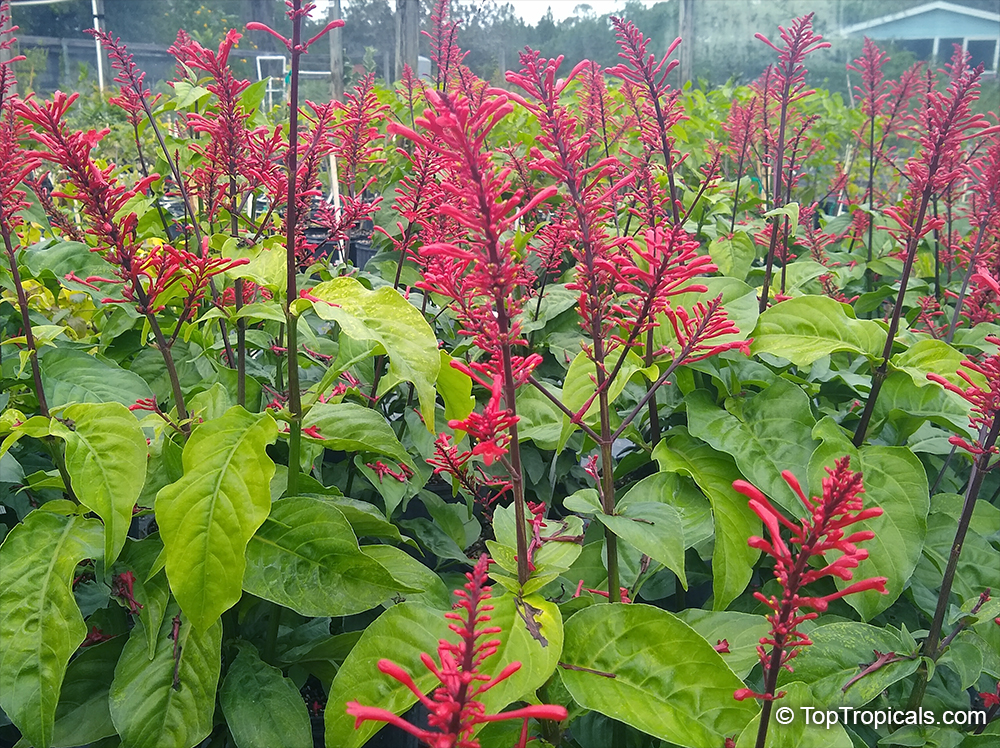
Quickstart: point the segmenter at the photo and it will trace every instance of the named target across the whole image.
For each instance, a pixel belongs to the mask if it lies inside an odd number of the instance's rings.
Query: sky
[[[514,8],[516,13],[520,15],[527,25],[535,25],[543,17],[551,6],[553,19],[557,22],[573,15],[577,6],[589,5],[595,14],[600,15],[614,12],[624,6],[625,0],[507,0]],[[325,0],[314,0],[318,4],[317,12],[325,13],[326,4]],[[653,5],[656,0],[641,0],[647,6]],[[350,5],[350,0],[342,0],[342,6]],[[506,0],[497,0],[500,4]]]

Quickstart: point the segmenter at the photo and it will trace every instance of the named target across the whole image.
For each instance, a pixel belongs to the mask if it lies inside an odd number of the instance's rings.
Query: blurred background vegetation
[[[852,85],[844,65],[860,53],[862,38],[841,38],[839,28],[922,5],[918,0],[687,0],[690,16],[691,79],[702,88],[744,83],[756,78],[775,54],[752,35],[759,31],[774,39],[778,25],[809,12],[815,12],[814,25],[834,46],[810,57],[810,84],[846,95]],[[606,14],[599,14],[582,0],[568,17],[556,19],[551,11],[534,25],[525,24],[512,4],[498,0],[456,0],[452,14],[463,21],[458,43],[469,52],[465,62],[478,76],[502,85],[504,70],[518,68],[518,52],[528,45],[548,56],[563,54],[569,66],[586,57],[607,66],[617,63],[617,50]],[[228,28],[241,28],[247,21],[258,20],[280,29],[285,25],[283,0],[103,0],[106,28],[127,42],[152,81],[170,77],[174,63],[164,51],[182,27],[202,43],[215,43]],[[93,43],[82,32],[93,25],[90,0],[67,0],[51,5],[16,6],[13,11],[26,60],[20,64],[19,77],[23,85],[43,91],[80,85],[94,76]],[[391,84],[396,68],[397,8],[407,0],[341,0],[342,14],[347,23],[342,38],[344,80],[348,84],[368,69]],[[642,3],[637,0],[621,0],[618,12],[636,23],[651,40],[651,51],[662,52],[681,30],[681,0]],[[273,39],[263,34],[252,34],[242,40],[233,61],[244,76],[256,78],[255,55],[280,53]],[[884,42],[893,59],[885,70],[887,77],[897,76],[916,59],[913,52]],[[330,71],[330,54],[326,45],[320,45],[305,59],[308,70]],[[953,0],[953,4],[1000,13],[1000,0]],[[984,88],[987,109],[1000,107],[1000,92],[995,77]],[[419,0],[421,28],[429,28],[433,0]],[[329,79],[324,83],[317,78],[311,87],[314,99],[329,95]],[[322,24],[332,0],[321,1],[315,25]],[[420,55],[429,56],[427,37],[420,37]]]

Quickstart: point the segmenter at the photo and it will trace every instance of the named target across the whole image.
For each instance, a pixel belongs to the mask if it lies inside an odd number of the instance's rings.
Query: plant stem
[[[915,260],[920,234],[930,199],[930,189],[926,188],[923,193],[912,233],[908,240],[906,257],[900,281],[900,286],[890,323],[881,363],[873,374],[872,385],[865,407],[855,433],[853,444],[859,448],[864,442],[878,396],[882,385],[888,373],[888,363],[899,326],[908,280]],[[931,165],[931,174],[935,172],[938,158],[936,156]]]
[[[952,588],[959,560],[981,487],[989,467],[989,461],[1000,430],[1000,418],[995,416],[988,430],[984,425],[979,434],[979,441],[983,449],[983,453],[975,456],[969,481],[967,486],[962,510],[946,567],[943,576],[933,619],[927,636],[924,640],[921,652],[923,657],[936,661],[940,654],[939,640],[945,615],[949,605]],[[926,664],[922,664],[918,672],[908,705],[909,710],[919,708],[925,693],[929,674]]]
[[[517,425],[516,420],[510,427],[510,442],[509,449],[511,468],[510,477],[514,499],[517,554],[517,568],[519,585],[523,588],[530,576],[523,479]],[[500,332],[503,375],[504,400],[507,410],[516,414],[516,395],[509,339],[509,320],[503,300],[498,300],[496,306],[497,319]]]
[[[188,416],[185,405],[183,392],[172,355],[171,348],[162,331],[154,313],[147,313],[146,317],[153,333],[158,348],[161,352],[171,385],[174,400],[178,415],[178,420],[186,436],[190,434],[190,423],[187,422]]]
[[[268,620],[268,626],[264,649],[262,655],[262,659],[269,664],[274,664],[274,658],[283,610],[282,606],[275,603],[271,603],[271,608]]]
[[[874,181],[877,163],[875,148],[875,114],[873,106],[870,116],[869,141],[869,173],[867,201],[869,211],[867,249],[867,263],[871,263],[873,259],[873,242],[874,220],[872,214],[874,210]],[[870,269],[865,270],[866,291],[874,291],[874,277]]]
[[[20,275],[8,225],[5,220],[0,222],[0,233],[3,239],[16,292],[26,343],[29,353],[29,358],[40,412],[44,417],[49,418],[49,410],[43,388],[35,340],[30,319],[30,311],[28,302]]]
[[[786,80],[782,98],[779,127],[774,165],[773,210],[782,207],[783,202],[781,193],[783,170],[784,153],[790,81]],[[780,216],[774,216],[772,220],[772,231],[766,263],[765,275],[759,303],[759,313],[763,313],[767,307],[771,282]]]
[[[246,404],[246,319],[241,317],[237,321],[237,403],[242,406]],[[236,176],[230,173],[229,184],[231,235],[235,240],[239,241],[239,232]],[[236,279],[234,285],[234,294],[235,307],[238,313],[243,308],[244,279]]]
[[[975,272],[976,265],[984,236],[986,233],[985,226],[981,224],[976,240],[956,303],[956,305],[948,330],[944,339],[946,343],[951,344],[960,317],[964,302],[972,276]],[[987,213],[983,215],[989,215],[989,211]]]
[[[288,173],[288,187],[286,203],[286,291],[285,308],[287,331],[287,359],[290,421],[287,495],[296,496],[300,468],[300,453],[302,414],[297,353],[297,318],[292,309],[292,304],[297,297],[296,233],[298,208],[297,203],[298,92],[301,50],[301,0],[293,0],[292,13],[293,28],[291,54],[289,132],[287,163]]]
[[[658,408],[655,397],[649,399],[648,407],[649,411],[650,427],[650,442],[654,447],[659,442],[661,434],[658,411]],[[654,328],[651,327],[647,332],[646,348],[645,355],[644,364],[647,368],[653,364],[653,358]],[[623,360],[625,356],[623,354],[621,358]]]

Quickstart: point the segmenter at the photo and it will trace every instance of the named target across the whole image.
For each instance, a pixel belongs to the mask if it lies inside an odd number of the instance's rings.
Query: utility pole
[[[105,24],[104,0],[92,0],[93,29],[103,32]],[[103,95],[105,86],[103,61],[104,55],[100,40],[95,37],[96,59],[96,66],[100,93]]]
[[[344,98],[343,40],[342,28],[335,28],[329,34],[331,86],[331,99],[342,102]],[[328,21],[333,21],[342,18],[341,0],[330,0]]]
[[[420,27],[420,0],[396,0],[396,53],[395,76],[397,80],[401,78],[404,64],[409,64],[415,76],[419,73],[418,62]]]
[[[680,0],[679,13],[679,35],[683,40],[679,50],[679,71],[681,86],[691,81],[693,73],[694,21],[694,10],[695,0]]]

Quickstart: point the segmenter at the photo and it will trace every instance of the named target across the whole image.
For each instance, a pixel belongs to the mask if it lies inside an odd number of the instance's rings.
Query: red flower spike
[[[871,531],[844,532],[854,524],[881,515],[883,509],[876,507],[863,508],[860,496],[863,492],[862,475],[849,471],[849,457],[837,461],[824,480],[822,497],[807,498],[794,475],[786,470],[782,475],[803,505],[808,516],[795,522],[785,518],[757,488],[742,480],[735,481],[732,487],[749,498],[748,504],[767,529],[770,540],[752,536],[747,543],[774,558],[774,575],[783,589],[781,597],[767,597],[757,591],[754,596],[771,610],[767,617],[771,625],[769,634],[761,638],[757,651],[762,665],[766,688],[763,694],[740,688],[733,696],[738,700],[749,698],[773,700],[782,696],[774,693],[778,673],[782,667],[791,671],[788,662],[812,641],[797,628],[802,622],[816,618],[834,600],[865,590],[876,590],[885,594],[886,577],[875,577],[856,582],[839,591],[820,597],[802,595],[803,587],[830,575],[845,580],[852,580],[852,570],[868,557],[868,552],[856,545],[875,536]],[[810,559],[817,556],[824,557],[828,551],[837,551],[841,555],[824,565],[810,566]],[[788,532],[789,542],[782,537],[782,529]]]
[[[448,426],[453,429],[464,431],[478,442],[471,454],[482,456],[485,464],[489,466],[497,459],[508,453],[506,448],[511,436],[507,432],[511,426],[518,422],[518,417],[501,405],[503,397],[503,378],[498,375],[493,378],[490,398],[482,413],[472,412],[463,420],[450,420]]]
[[[496,652],[501,642],[491,636],[502,632],[499,627],[489,626],[491,605],[485,604],[490,598],[490,587],[485,585],[490,559],[484,554],[480,558],[473,571],[466,574],[468,581],[456,594],[460,599],[445,617],[454,622],[448,626],[459,638],[458,644],[442,639],[439,643],[437,660],[426,654],[421,655],[422,662],[439,680],[440,684],[430,696],[422,692],[403,668],[386,659],[378,661],[378,669],[406,687],[429,710],[428,729],[419,728],[386,710],[362,705],[355,701],[347,703],[346,712],[356,718],[356,728],[366,721],[377,721],[392,724],[417,738],[432,748],[478,748],[479,744],[474,735],[476,725],[502,720],[535,718],[561,721],[567,718],[566,708],[553,705],[533,705],[497,714],[488,714],[478,697],[515,673],[522,666],[518,661],[510,664],[493,678],[481,671],[483,663]]]
[[[933,373],[927,374],[927,378],[941,385],[946,389],[959,395],[971,405],[969,420],[971,429],[977,436],[974,443],[970,443],[958,436],[951,437],[951,443],[964,449],[977,457],[990,453],[997,453],[996,435],[990,432],[996,429],[997,416],[1000,411],[1000,353],[984,357],[979,363],[969,359],[963,360],[961,364],[964,368],[980,375],[986,380],[985,388],[978,384],[962,369],[956,373],[968,386],[964,388],[950,382],[939,374]],[[1000,338],[988,335],[984,340],[995,345],[1000,345]]]
[[[27,124],[17,116],[21,101],[13,91],[15,82],[14,63],[26,58],[22,56],[15,56],[0,63],[0,157],[4,166],[0,171],[0,221],[5,237],[9,237],[23,221],[20,214],[27,205],[25,199],[26,193],[19,187],[40,164],[39,156],[21,147],[21,141],[27,134]],[[0,49],[9,50],[16,41],[12,34],[18,27],[9,25],[11,18],[8,2],[1,2],[0,10]],[[18,245],[15,239],[13,246]]]

